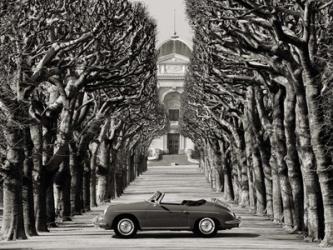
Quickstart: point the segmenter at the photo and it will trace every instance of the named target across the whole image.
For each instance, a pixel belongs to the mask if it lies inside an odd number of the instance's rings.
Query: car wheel
[[[133,237],[136,233],[138,228],[136,223],[132,218],[126,217],[122,217],[124,218],[120,218],[116,224],[114,230],[116,235],[122,238],[128,238]]]
[[[214,236],[217,232],[217,229],[215,221],[213,219],[206,217],[199,220],[194,230],[195,233],[205,237],[210,237]]]

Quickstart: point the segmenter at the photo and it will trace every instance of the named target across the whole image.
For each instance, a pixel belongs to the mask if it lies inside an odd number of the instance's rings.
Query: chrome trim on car
[[[190,229],[190,227],[142,227],[142,230],[154,230],[152,229],[156,230],[154,229],[163,230],[181,230]]]
[[[219,212],[207,211],[201,211],[203,210],[195,211],[192,210],[188,212],[191,214],[192,213],[196,213],[211,214],[217,214],[218,216]]]

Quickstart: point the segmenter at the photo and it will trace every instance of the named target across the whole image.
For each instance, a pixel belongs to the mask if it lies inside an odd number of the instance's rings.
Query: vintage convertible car
[[[230,229],[234,227],[238,227],[240,223],[240,218],[235,215],[222,201],[213,198],[211,202],[204,200],[184,200],[178,203],[162,202],[165,194],[158,191],[149,199],[142,202],[123,204],[110,205],[104,212],[104,216],[96,219],[95,224],[106,229],[113,229],[118,237],[128,238],[134,236],[138,230],[190,230],[199,235],[209,237],[214,236],[218,230]]]

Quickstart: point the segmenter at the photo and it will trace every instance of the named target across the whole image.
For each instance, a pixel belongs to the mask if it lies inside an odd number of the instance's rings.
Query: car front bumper
[[[107,229],[107,224],[105,223],[104,216],[100,215],[101,216],[96,216],[93,220],[93,224],[98,227],[102,228]]]
[[[224,222],[226,230],[227,229],[233,228],[235,227],[239,227],[240,222],[241,224],[241,219],[240,217],[236,217],[238,218],[234,218],[233,220],[226,221]]]

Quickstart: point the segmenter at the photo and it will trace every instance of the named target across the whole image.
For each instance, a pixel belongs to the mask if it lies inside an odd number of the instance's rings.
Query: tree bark
[[[96,193],[97,177],[96,178],[97,160],[98,146],[97,142],[93,142],[90,147],[90,155],[91,153],[90,162],[90,171],[91,169],[90,178],[90,206],[93,207],[97,207],[97,200],[96,196],[97,192]]]
[[[71,177],[69,167],[69,156],[66,156],[63,162],[61,163],[57,173],[56,174],[54,180],[54,188],[55,192],[54,198],[56,205],[55,205],[57,212],[57,213],[63,222],[66,221],[71,221],[71,215],[72,217],[71,208]],[[68,150],[67,153],[68,155]]]
[[[281,190],[280,186],[280,182],[278,172],[278,167],[276,158],[272,155],[270,160],[270,164],[272,167],[272,180],[273,200],[273,219],[274,223],[282,223],[283,216],[282,203]]]
[[[54,199],[54,192],[53,188],[54,182],[54,176],[56,173],[57,169],[48,169],[47,164],[52,157],[54,152],[53,151],[54,149],[55,139],[57,135],[57,120],[54,116],[52,122],[45,127],[43,127],[43,149],[42,160],[43,166],[41,172],[41,183],[44,184],[40,186],[39,192],[41,192],[44,194],[39,198],[45,197],[45,200],[41,200],[40,203],[42,203],[46,210],[46,219],[48,227],[52,227],[52,226],[56,227],[56,219]],[[67,154],[67,146],[62,153],[61,157]]]
[[[264,180],[264,184],[266,197],[266,215],[270,217],[273,216],[273,197],[272,176],[272,168],[270,164],[270,145],[267,144],[269,143],[261,142],[263,143],[259,144],[259,149],[261,160],[263,170]]]
[[[325,140],[327,132],[326,127],[321,125],[324,124],[324,119],[321,101],[321,86],[319,78],[319,74],[309,67],[309,62],[305,60],[306,56],[302,56],[302,61],[305,68],[303,75],[303,81],[306,88],[306,95],[309,117],[309,122],[311,134],[311,143],[316,158],[317,168],[324,208],[325,230],[325,235],[321,245],[326,246],[333,245],[333,173],[333,164],[332,155],[326,151],[326,144]]]
[[[254,183],[256,195],[256,214],[261,215],[265,214],[266,208],[266,193],[264,183],[264,179],[261,161],[260,157],[260,153],[257,147],[253,147],[252,161],[253,163]]]
[[[34,211],[34,203],[33,178],[32,173],[33,169],[32,152],[33,145],[31,139],[29,128],[25,128],[23,133],[24,133],[24,151],[23,174],[23,188],[22,192],[23,202],[23,207],[24,223],[25,231],[28,236],[37,236],[36,223]]]
[[[82,195],[83,184],[82,186],[83,170],[84,166],[81,165],[82,161],[78,158],[78,152],[75,143],[71,143],[69,147],[69,166],[71,178],[71,189],[70,193],[71,207],[71,212],[72,216],[75,215],[80,215],[82,212]]]
[[[322,203],[321,192],[318,177],[316,170],[316,161],[314,153],[312,148],[307,106],[305,96],[305,90],[301,83],[296,85],[296,130],[298,137],[298,152],[300,156],[303,178],[304,186],[304,190],[306,198],[306,202],[307,206],[306,208],[307,214],[307,236],[311,241],[315,241],[319,240],[320,236],[320,229],[325,226],[320,223],[324,220],[320,218],[320,216],[323,204]]]
[[[34,170],[34,184],[35,182],[34,191],[35,210],[36,220],[36,225],[37,231],[42,232],[48,232],[47,223],[46,199],[46,173],[45,168],[43,165],[43,157],[42,159],[43,151],[43,144],[42,125],[30,125],[30,131],[31,137],[33,144],[33,149],[32,154]]]
[[[213,189],[217,192],[221,192],[222,190],[221,180],[222,170],[222,162],[221,157],[222,159],[220,145],[223,146],[220,142],[216,141],[215,140],[213,147],[212,146],[213,154],[213,167],[215,183],[215,189]]]
[[[297,151],[296,142],[296,136],[295,132],[296,128],[295,117],[295,113],[296,97],[292,86],[288,85],[287,90],[287,94],[284,105],[285,114],[284,117],[284,121],[286,144],[286,151],[287,153],[285,159],[288,169],[288,175],[291,187],[293,199],[294,211],[293,215],[294,231],[302,231],[304,227],[303,219],[304,217],[304,203],[303,186],[301,169]]]
[[[100,147],[100,160],[98,165],[97,174],[97,203],[98,205],[103,203],[106,201],[107,187],[107,178],[108,168],[110,164],[110,148],[107,143],[103,141]]]
[[[4,176],[3,189],[4,194],[3,199],[4,207],[3,214],[3,218],[1,230],[1,239],[8,240],[27,239],[24,227],[22,195],[22,175],[24,155],[23,146],[23,136],[22,131],[18,128],[16,123],[10,119],[6,125],[6,130],[4,130],[4,134],[7,144],[7,149],[6,162],[4,166],[1,170]]]
[[[54,190],[53,179],[54,179],[53,175],[51,176],[49,176],[49,183],[51,183],[52,184],[47,187],[46,206],[47,204],[47,215],[48,227],[57,227],[56,220],[55,206],[54,197]]]
[[[250,211],[255,211],[256,209],[256,203],[255,190],[253,180],[252,167],[251,167],[253,163],[252,160],[252,154],[251,139],[252,141],[251,134],[251,128],[247,115],[246,116],[247,113],[248,103],[244,108],[243,127],[244,125],[244,136],[246,148],[245,147],[246,157],[246,164],[247,166],[246,171],[249,190],[249,205]],[[245,172],[245,170],[243,170],[243,175]]]
[[[91,210],[90,205],[90,184],[91,176],[89,159],[86,156],[85,159],[84,164],[83,183],[83,190],[82,194],[83,200],[83,206],[84,212],[87,212]]]
[[[235,199],[233,187],[232,182],[232,170],[230,164],[230,155],[224,154],[228,152],[223,152],[222,155],[223,172],[224,182],[224,199],[228,201],[232,201]]]
[[[271,161],[272,149],[272,125],[266,114],[264,102],[264,97],[261,89],[257,88],[255,90],[256,107],[258,123],[260,123],[260,130],[256,132],[261,135],[257,138],[261,141],[258,146],[260,154],[265,180],[264,179],[266,194],[266,212],[267,216],[272,217],[274,212],[273,211],[273,191],[272,168]]]
[[[259,120],[255,106],[255,98],[254,91],[253,87],[249,87],[247,91],[247,104],[248,106],[246,115],[250,125],[249,128],[249,133],[251,133],[251,139],[252,155],[252,159],[254,178],[255,183],[254,184],[256,195],[256,214],[263,215],[266,211],[266,191],[265,187],[264,176],[259,148],[259,144],[263,142],[260,139],[260,129]]]
[[[115,163],[116,157],[115,159],[116,152],[114,149],[113,151],[110,144],[110,153],[109,160],[110,162],[108,167],[107,180],[107,195],[108,199],[115,199],[116,197],[116,188],[115,169]]]
[[[247,152],[246,143],[249,142],[250,138],[245,137],[250,135],[246,132],[248,129],[248,123],[244,116],[242,120],[242,128],[241,132],[240,130],[238,131],[242,133],[240,135],[241,143],[240,147],[238,150],[237,154],[239,167],[240,167],[241,176],[240,180],[241,192],[239,200],[239,204],[241,207],[245,207],[249,206],[249,184],[247,170],[248,166],[247,165]]]
[[[274,132],[273,136],[275,137],[274,141],[275,145],[273,145],[274,153],[275,154],[278,168],[278,172],[280,184],[281,193],[283,209],[283,215],[285,228],[290,231],[293,226],[293,202],[291,188],[290,183],[288,177],[288,168],[285,161],[286,151],[286,145],[283,122],[284,118],[284,110],[283,106],[285,95],[281,86],[277,91],[274,96],[273,107],[273,124]]]
[[[96,198],[97,192],[96,188],[97,186],[97,172],[98,168],[97,165],[98,153],[103,140],[107,131],[109,130],[110,126],[110,119],[107,119],[104,123],[100,130],[98,138],[92,142],[89,146],[90,154],[90,176],[91,174],[90,183],[90,206],[92,207],[96,207],[97,205],[97,196]],[[93,126],[89,128],[92,130]],[[97,123],[93,123],[94,126]]]

